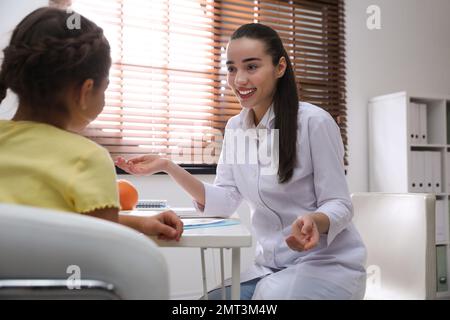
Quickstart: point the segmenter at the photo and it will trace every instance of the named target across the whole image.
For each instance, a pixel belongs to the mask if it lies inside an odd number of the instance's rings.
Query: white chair
[[[351,195],[354,208],[354,222],[363,239],[368,251],[367,268],[367,285],[365,299],[434,299],[436,295],[436,262],[435,239],[435,196],[430,194],[394,194],[372,193],[356,193]]]
[[[119,224],[79,214],[69,213],[31,207],[5,204],[0,204],[0,299],[169,299],[169,284],[166,262],[154,242],[142,234]]]

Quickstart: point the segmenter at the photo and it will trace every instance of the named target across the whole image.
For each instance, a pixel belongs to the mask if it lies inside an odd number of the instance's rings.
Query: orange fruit
[[[138,201],[138,192],[134,185],[132,183],[127,180],[123,179],[118,179],[120,180],[117,180],[121,210],[132,210],[136,205]]]

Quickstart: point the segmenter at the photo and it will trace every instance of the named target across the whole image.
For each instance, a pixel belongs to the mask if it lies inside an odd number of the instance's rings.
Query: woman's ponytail
[[[6,97],[7,89],[8,88],[4,81],[3,82],[2,76],[0,73],[0,105],[1,103],[4,99]]]

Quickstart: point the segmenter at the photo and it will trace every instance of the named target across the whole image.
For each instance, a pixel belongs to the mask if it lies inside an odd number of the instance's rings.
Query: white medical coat
[[[250,163],[229,164],[223,160],[227,150],[227,134],[225,138],[214,184],[205,183],[205,205],[202,212],[226,217],[233,214],[244,199],[250,207],[253,233],[256,241],[256,252],[255,265],[241,275],[241,282],[272,273],[278,269],[292,268],[292,275],[309,276],[327,280],[352,292],[364,287],[366,250],[361,238],[351,221],[353,214],[352,207],[343,167],[344,149],[339,129],[333,118],[324,110],[311,104],[302,102],[299,106],[297,145],[297,163],[292,178],[286,183],[278,183],[277,169],[273,174],[261,174],[263,169],[261,162]],[[319,244],[314,249],[302,252],[292,251],[284,241],[291,231],[291,225],[297,217],[313,212],[321,212],[329,216],[330,224],[328,233],[320,236]],[[241,113],[229,119],[225,131],[240,129],[245,130],[255,128],[252,112],[244,108]],[[255,129],[273,129],[275,118],[272,106]],[[249,143],[258,146],[262,143],[257,136]]]

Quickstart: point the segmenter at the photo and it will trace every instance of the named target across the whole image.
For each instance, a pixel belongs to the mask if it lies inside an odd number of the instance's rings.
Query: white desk
[[[240,249],[243,247],[251,247],[252,243],[252,236],[248,229],[241,223],[240,224],[225,226],[218,226],[202,228],[197,228],[184,230],[179,242],[175,241],[165,241],[157,239],[157,237],[150,237],[161,247],[179,247],[200,248],[201,254],[202,273],[203,281],[203,289],[205,297],[207,297],[206,278],[204,252],[205,248],[220,248],[222,289],[224,287],[224,275],[223,248],[231,248],[232,252],[232,277],[231,298],[234,300],[240,300]],[[145,216],[153,215],[161,211],[133,211],[129,212],[120,212],[122,214]]]
[[[219,248],[221,253],[221,269],[222,289],[224,285],[223,248],[231,248],[232,252],[232,277],[231,298],[234,300],[240,300],[240,251],[242,247],[251,247],[252,243],[252,239],[251,234],[247,228],[241,223],[236,225],[199,228],[184,230],[183,234],[179,242],[173,241],[165,241],[159,240],[154,237],[151,238],[161,247],[192,247],[201,249],[201,257],[204,295],[207,297],[204,253],[205,248]]]

